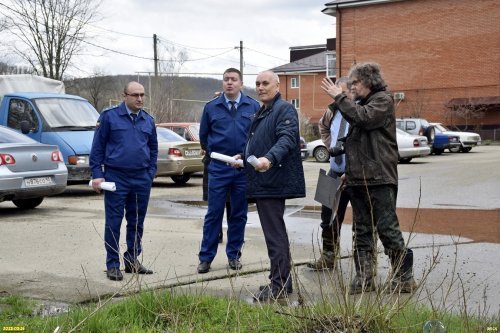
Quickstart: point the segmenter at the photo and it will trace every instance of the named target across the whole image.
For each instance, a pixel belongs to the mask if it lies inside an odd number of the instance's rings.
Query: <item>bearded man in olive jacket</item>
[[[349,73],[352,93],[356,103],[351,100],[330,79],[325,78],[322,83],[323,90],[334,99],[337,107],[351,126],[344,146],[347,159],[345,178],[346,190],[350,195],[353,212],[354,244],[354,256],[356,271],[356,276],[351,284],[351,293],[374,290],[373,250],[376,240],[375,227],[387,255],[391,258],[392,274],[388,290],[399,292],[411,292],[417,287],[413,277],[413,251],[406,247],[400,228],[396,212],[396,203],[398,184],[397,164],[398,160],[398,150],[396,138],[395,112],[393,98],[387,90],[378,63],[354,64]]]

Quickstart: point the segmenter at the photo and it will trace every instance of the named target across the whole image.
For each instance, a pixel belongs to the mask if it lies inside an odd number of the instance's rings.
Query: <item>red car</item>
[[[177,134],[184,138],[188,141],[200,141],[199,136],[200,124],[192,122],[181,122],[177,123],[161,123],[157,124],[157,127],[163,127],[169,129],[173,131]]]

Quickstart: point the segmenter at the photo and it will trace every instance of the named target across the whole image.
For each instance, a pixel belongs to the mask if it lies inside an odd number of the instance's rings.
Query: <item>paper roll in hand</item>
[[[253,155],[252,155],[247,158],[247,162],[251,164],[254,168],[258,167],[260,164],[259,160]]]
[[[255,168],[259,167],[260,166],[260,162],[258,158],[253,155],[251,155],[247,158],[247,162],[253,166]],[[264,172],[267,170],[259,170],[259,172]]]
[[[102,182],[100,185],[100,187],[102,190],[111,191],[116,191],[116,186],[114,182]],[[89,185],[91,188],[92,186],[92,180],[90,180]]]
[[[214,159],[224,162],[233,164],[237,164],[239,167],[243,167],[243,160],[237,160],[230,156],[214,152],[213,151],[210,155],[211,158]]]

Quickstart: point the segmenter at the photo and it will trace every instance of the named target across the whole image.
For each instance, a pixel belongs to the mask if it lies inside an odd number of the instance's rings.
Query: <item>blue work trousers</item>
[[[219,234],[222,229],[222,223],[227,195],[229,191],[231,211],[228,221],[226,252],[228,259],[238,259],[241,255],[241,251],[244,241],[244,233],[247,220],[247,216],[248,206],[246,198],[246,177],[243,170],[236,169],[221,162],[212,160],[208,167],[208,209],[205,217],[203,229],[203,238],[199,254],[199,261],[212,262],[217,252]]]
[[[116,268],[120,267],[119,255],[120,251],[119,243],[120,237],[120,230],[124,214],[127,221],[126,232],[126,236],[127,250],[124,254],[124,261],[130,263],[137,259],[142,250],[141,244],[144,227],[144,221],[147,210],[150,194],[152,184],[152,180],[146,169],[132,172],[126,172],[115,169],[106,168],[105,173],[105,180],[108,182],[115,182],[116,186],[116,192],[104,191],[105,211],[105,230],[104,234],[105,248],[107,253],[106,262],[107,269]]]

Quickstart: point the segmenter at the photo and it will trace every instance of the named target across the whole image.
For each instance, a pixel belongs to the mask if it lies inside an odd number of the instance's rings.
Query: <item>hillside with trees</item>
[[[147,76],[127,75],[117,76],[98,76],[68,80],[65,80],[66,92],[84,97],[100,112],[106,108],[121,102],[123,89],[128,81],[137,81],[143,85],[148,96],[145,102],[145,109],[154,116],[157,122],[199,122],[205,103],[213,98],[215,93],[222,90],[222,81],[218,79],[198,77],[162,76],[156,78]],[[245,87],[243,92],[255,98],[255,89]]]

